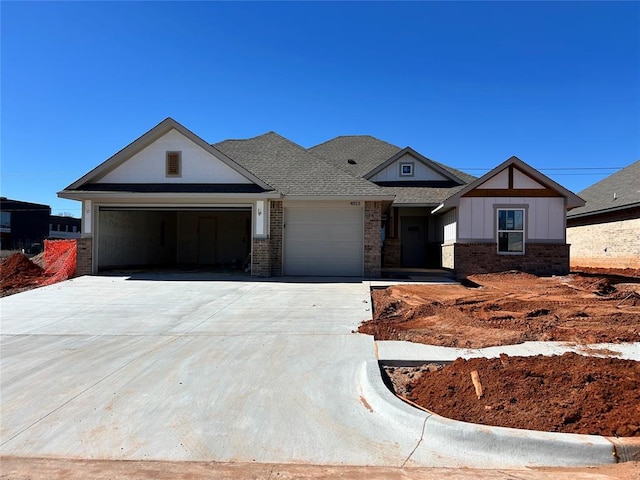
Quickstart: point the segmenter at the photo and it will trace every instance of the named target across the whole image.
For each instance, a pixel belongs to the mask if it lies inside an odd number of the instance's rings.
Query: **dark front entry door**
[[[426,267],[427,261],[427,218],[420,216],[403,216],[401,219],[401,236],[402,258],[402,267],[408,267],[420,268]]]

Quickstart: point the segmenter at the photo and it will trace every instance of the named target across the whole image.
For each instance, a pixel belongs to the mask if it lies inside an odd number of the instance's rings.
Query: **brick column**
[[[381,271],[381,243],[380,238],[382,202],[366,201],[364,209],[364,273],[365,277],[369,277],[376,278],[380,277]]]
[[[271,276],[271,247],[270,249],[271,242],[269,238],[253,238],[252,263],[251,275],[259,277],[267,277]]]
[[[92,238],[87,237],[85,238],[78,238],[76,241],[76,267],[75,276],[89,275],[93,273],[92,266]]]
[[[283,270],[282,248],[283,236],[283,201],[270,201],[270,232],[269,232],[271,243],[271,275],[276,276],[283,276]]]

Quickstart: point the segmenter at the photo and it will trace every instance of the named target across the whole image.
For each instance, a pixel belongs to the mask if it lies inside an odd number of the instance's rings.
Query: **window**
[[[166,177],[181,177],[181,152],[170,152],[166,152]]]
[[[11,226],[11,212],[0,212],[0,228],[10,228]]]
[[[400,176],[413,176],[414,174],[414,163],[400,163]]]
[[[524,209],[498,209],[497,214],[498,225],[497,232],[497,237],[498,253],[518,253],[523,254],[525,241],[524,230],[524,217],[525,213]]]

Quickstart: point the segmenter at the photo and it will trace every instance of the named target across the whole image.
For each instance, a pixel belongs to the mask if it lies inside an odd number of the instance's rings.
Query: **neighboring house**
[[[59,193],[60,197],[82,201],[82,232],[78,252],[78,272],[93,273],[112,267],[193,264],[227,266],[250,265],[252,275],[379,276],[383,265],[394,267],[446,267],[461,275],[486,271],[517,269],[543,274],[563,274],[569,269],[569,250],[565,236],[565,212],[585,202],[514,156],[479,179],[431,160],[408,147],[400,148],[369,136],[338,137],[308,150],[273,132],[245,140],[229,140],[210,145],[170,117]]]
[[[51,210],[48,205],[39,204],[9,199],[1,196],[0,201],[0,249],[5,250],[24,250],[28,253],[39,253],[42,249],[43,241],[48,235],[48,226]]]
[[[49,219],[49,232],[48,239],[75,239],[80,238],[81,230],[81,219],[68,216],[51,215]]]
[[[571,267],[640,268],[640,160],[580,192],[580,196],[587,202],[584,206],[573,210],[567,214],[567,238],[571,246]]]

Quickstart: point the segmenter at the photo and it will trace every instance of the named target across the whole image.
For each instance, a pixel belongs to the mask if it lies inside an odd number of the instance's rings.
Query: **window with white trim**
[[[400,170],[399,172],[400,176],[413,176],[414,174],[414,164],[413,162],[409,162],[407,163],[400,163]]]
[[[524,229],[525,221],[525,209],[497,209],[497,249],[498,253],[524,254],[525,250],[525,233]]]

